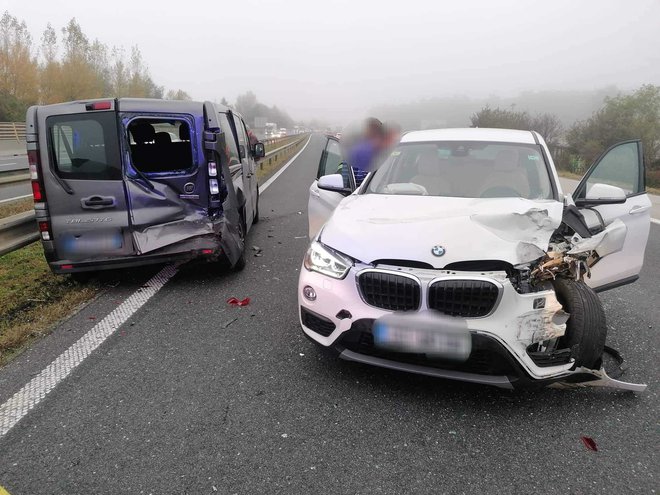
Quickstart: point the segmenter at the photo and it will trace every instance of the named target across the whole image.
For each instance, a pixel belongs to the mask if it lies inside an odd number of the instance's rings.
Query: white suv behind
[[[650,225],[650,200],[645,193],[644,168],[641,141],[628,141],[610,147],[589,170],[572,196],[563,193],[547,144],[537,132],[471,128],[408,132],[379,168],[355,190],[350,168],[343,162],[338,141],[330,136],[320,162],[317,179],[310,188],[309,219],[311,244],[304,260],[298,290],[300,320],[304,334],[319,345],[335,349],[343,359],[411,372],[509,388],[520,385],[587,382],[640,390],[644,387],[611,380],[601,367],[607,329],[603,307],[595,293],[635,281],[642,267]]]

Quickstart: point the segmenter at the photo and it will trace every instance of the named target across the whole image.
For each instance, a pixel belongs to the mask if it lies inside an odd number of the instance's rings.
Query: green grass
[[[27,211],[31,210],[34,206],[33,200],[31,197],[7,203],[0,204],[0,218],[4,218],[10,216]]]
[[[0,365],[4,364],[19,353],[32,341],[48,333],[56,322],[68,316],[83,303],[93,298],[99,290],[98,285],[90,284],[83,285],[76,282],[69,276],[55,275],[51,272],[45,260],[41,243],[34,243],[26,247],[0,257]]]

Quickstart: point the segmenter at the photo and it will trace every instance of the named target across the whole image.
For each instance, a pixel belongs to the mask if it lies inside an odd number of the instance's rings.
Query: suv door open
[[[355,191],[355,179],[351,168],[343,160],[341,148],[338,139],[328,136],[319,164],[316,179],[309,188],[308,212],[309,232],[310,239],[314,238],[318,232],[330,217],[343,198]]]
[[[645,191],[645,170],[642,144],[638,139],[615,144],[603,153],[589,169],[575,190],[574,197],[576,205],[580,208],[590,227],[596,231],[604,229],[618,219],[625,225],[625,238],[622,249],[598,260],[591,268],[591,277],[584,280],[595,290],[600,291],[633,282],[638,278],[644,259],[645,250],[649,235],[651,202]]]
[[[46,256],[55,272],[67,271],[73,262],[134,255],[133,243],[130,235],[128,207],[123,183],[121,154],[117,136],[116,100],[98,102],[75,102],[55,106],[33,107],[28,111],[29,121],[27,144],[33,183],[36,215],[42,235]]]

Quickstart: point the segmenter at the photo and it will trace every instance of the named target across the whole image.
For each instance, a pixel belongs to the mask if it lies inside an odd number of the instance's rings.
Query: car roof
[[[537,142],[534,135],[531,131],[522,130],[479,128],[448,128],[446,129],[438,129],[415,131],[407,132],[401,139],[401,143],[429,142],[438,141],[484,141],[534,144]]]

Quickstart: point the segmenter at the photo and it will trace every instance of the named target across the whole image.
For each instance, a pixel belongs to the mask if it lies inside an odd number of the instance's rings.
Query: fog
[[[237,95],[251,89],[263,103],[283,107],[296,119],[320,118],[336,123],[364,116],[370,109],[428,98],[464,95],[470,98],[510,97],[524,91],[559,90],[592,90],[612,85],[625,91],[645,83],[660,84],[660,0],[615,1],[611,0],[479,1],[385,1],[371,2],[341,1],[316,2],[293,0],[278,2],[242,1],[114,1],[101,3],[78,0],[62,2],[4,0],[0,8],[26,21],[36,44],[49,21],[58,31],[74,16],[88,35],[110,45],[139,46],[155,81],[167,88],[182,88],[195,99],[235,100]]]

